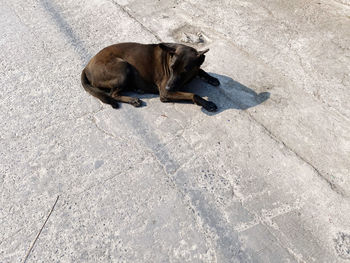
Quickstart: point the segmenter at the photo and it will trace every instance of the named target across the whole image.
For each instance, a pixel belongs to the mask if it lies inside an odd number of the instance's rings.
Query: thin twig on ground
[[[24,260],[23,263],[25,263],[29,257],[30,254],[34,246],[42,231],[46,224],[54,209],[58,201],[59,197],[58,195],[56,199],[56,200],[49,213],[45,221],[37,235],[30,248],[28,251]]]

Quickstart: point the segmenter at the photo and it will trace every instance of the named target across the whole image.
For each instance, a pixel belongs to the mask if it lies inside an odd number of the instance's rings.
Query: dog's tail
[[[107,104],[109,104],[114,108],[118,108],[118,102],[107,94],[101,90],[95,87],[93,87],[87,77],[84,69],[82,72],[81,77],[81,81],[82,85],[87,92],[101,100],[103,102]]]

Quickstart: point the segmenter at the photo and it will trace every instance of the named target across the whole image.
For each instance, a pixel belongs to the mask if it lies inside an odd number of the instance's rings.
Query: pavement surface
[[[350,1],[346,0],[259,0],[215,1],[193,0],[10,0],[0,0],[0,124],[0,262],[77,262],[350,262]],[[161,103],[157,96],[145,94],[139,97],[148,105],[139,109],[125,104],[116,111],[83,91],[80,82],[80,72],[92,56],[107,45],[128,41],[147,43],[179,42],[191,45],[199,49],[209,48],[203,68],[221,80],[221,86],[215,88],[196,79],[188,88],[216,103],[220,110],[210,114],[196,105],[185,103]]]

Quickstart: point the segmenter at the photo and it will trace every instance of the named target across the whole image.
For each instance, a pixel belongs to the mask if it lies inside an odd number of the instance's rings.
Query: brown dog
[[[200,97],[192,93],[177,91],[181,88],[195,77],[198,76],[212,85],[216,86],[220,85],[219,80],[211,76],[200,68],[205,58],[205,53],[209,50],[198,51],[191,47],[180,44],[161,43],[156,44],[120,43],[105,48],[92,58],[83,71],[81,77],[81,81],[85,90],[105,103],[112,105],[112,107],[117,108],[119,102],[125,102],[131,104],[136,107],[141,106],[142,102],[140,99],[121,95],[122,91],[134,91],[144,93],[159,93],[161,102],[185,100],[190,101],[205,108],[207,111],[215,111],[217,108],[215,104]]]

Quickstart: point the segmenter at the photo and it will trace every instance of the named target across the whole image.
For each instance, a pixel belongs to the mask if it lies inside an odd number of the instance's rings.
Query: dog
[[[220,86],[219,80],[211,76],[200,68],[206,58],[204,54],[210,50],[198,51],[191,47],[182,44],[170,43],[149,44],[129,43],[121,43],[109,46],[103,49],[92,58],[82,72],[81,77],[82,86],[85,90],[105,103],[109,104],[114,108],[118,108],[118,102],[128,103],[136,107],[142,106],[142,101],[138,98],[121,95],[123,91],[135,91],[139,93],[150,93],[159,94],[161,102],[180,101],[191,101],[196,104],[201,106],[208,111],[216,111],[217,107],[213,102],[208,101],[197,95],[192,93],[180,91],[184,85],[191,81],[194,77],[199,77],[213,86]]]

